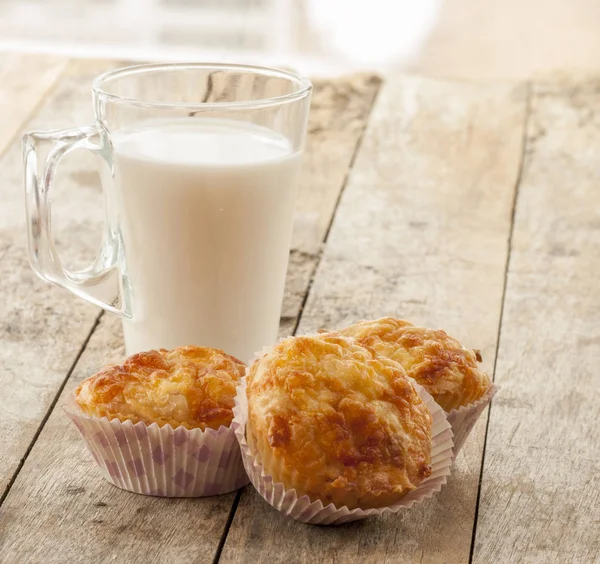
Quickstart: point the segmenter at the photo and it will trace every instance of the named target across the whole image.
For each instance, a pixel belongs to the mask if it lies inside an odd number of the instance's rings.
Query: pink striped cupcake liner
[[[169,425],[160,426],[155,423],[148,425],[142,422],[134,423],[130,420],[123,422],[117,419],[99,418],[86,415],[80,408],[72,394],[65,408],[66,413],[77,428],[106,480],[117,487],[139,494],[164,497],[199,497],[223,494],[241,488],[249,483],[242,461],[238,441],[232,428],[222,426],[217,430],[188,429],[182,426],[174,429]]]

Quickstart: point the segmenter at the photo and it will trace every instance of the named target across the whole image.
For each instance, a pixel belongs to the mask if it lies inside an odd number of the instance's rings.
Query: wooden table
[[[437,497],[410,511],[334,528],[306,526],[280,516],[249,487],[237,493],[213,498],[180,500],[145,497],[124,492],[104,482],[74,427],[63,414],[60,406],[80,381],[105,363],[123,358],[120,322],[97,308],[37,279],[27,264],[24,222],[20,131],[84,125],[93,119],[89,90],[93,76],[120,63],[70,60],[45,56],[0,54],[0,367],[0,562],[171,562],[275,562],[561,563],[600,562],[600,189],[600,78],[583,77],[521,84],[468,84],[397,75],[385,81],[366,75],[316,82],[281,328],[281,334],[341,326],[355,320],[391,314],[446,330],[483,353],[484,363],[502,389],[456,461],[450,481]],[[103,204],[89,156],[75,154],[61,168],[56,195],[58,242],[72,263],[84,264],[97,250]]]

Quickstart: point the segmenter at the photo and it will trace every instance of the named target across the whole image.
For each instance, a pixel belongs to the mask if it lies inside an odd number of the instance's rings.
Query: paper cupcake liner
[[[295,489],[286,489],[282,483],[275,483],[270,475],[265,474],[264,469],[250,450],[245,435],[248,412],[245,376],[238,387],[235,401],[234,414],[232,425],[240,445],[243,462],[251,482],[263,498],[272,506],[283,514],[305,523],[324,525],[336,525],[387,513],[395,513],[403,509],[407,509],[428,499],[438,492],[446,482],[450,471],[453,443],[451,429],[444,412],[421,386],[415,385],[420,396],[430,410],[433,418],[431,464],[433,473],[414,490],[403,497],[401,501],[389,507],[368,509],[350,509],[346,507],[337,507],[332,504],[325,506],[319,500],[311,502],[307,495],[299,497]]]
[[[65,411],[77,428],[106,480],[119,488],[140,494],[165,497],[198,497],[222,494],[241,488],[249,483],[241,458],[239,444],[232,428],[221,426],[218,430],[208,429],[204,431],[200,429],[189,430],[182,426],[174,429],[169,425],[160,426],[155,423],[148,425],[144,423],[88,416],[80,409],[73,394],[69,399]]]
[[[451,426],[454,436],[454,456],[458,455],[464,443],[481,414],[485,408],[490,402],[499,389],[493,383],[486,393],[477,401],[458,409],[454,409],[447,413],[447,419]]]

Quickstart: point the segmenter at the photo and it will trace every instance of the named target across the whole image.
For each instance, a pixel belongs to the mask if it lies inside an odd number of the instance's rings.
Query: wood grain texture
[[[0,361],[0,387],[2,399],[0,403],[0,499],[67,375],[98,314],[98,309],[62,290],[37,279],[28,264],[24,203],[21,140],[16,138],[0,160],[0,185],[2,189],[2,203],[0,207],[0,285],[3,299],[0,305]],[[79,152],[64,161],[59,169],[54,192],[53,227],[67,263],[82,265],[91,262],[99,247],[100,229],[104,218],[102,194],[93,178],[83,183],[91,158]],[[88,124],[93,119],[90,89],[92,77],[108,67],[107,63],[88,61],[69,65],[60,82],[32,120],[27,123],[27,129],[53,129]],[[37,80],[37,72],[28,77],[33,82]],[[32,105],[38,102],[30,99]]]
[[[65,69],[69,59],[56,56],[21,54],[6,52],[0,52],[0,156],[20,130],[31,114],[57,81]]]
[[[60,409],[66,394],[71,393],[79,381],[105,364],[123,357],[120,321],[105,314],[79,361],[61,397],[11,489],[0,511],[0,561],[56,562],[143,562],[207,562],[215,555],[235,495],[201,500],[164,500],[135,495],[117,489],[103,481],[76,431]],[[339,194],[345,177],[341,172],[329,177],[327,170],[341,170],[350,164],[355,147],[364,129],[379,82],[369,77],[358,77],[316,85],[311,126],[319,131],[309,132],[306,160],[312,165],[304,169],[301,190],[302,210],[311,217],[322,217],[320,224],[328,224],[321,191],[311,201],[311,190],[318,185],[329,194]],[[282,324],[283,333],[292,328],[299,313],[318,255],[294,249],[291,254]],[[331,141],[344,138],[348,151],[340,154]],[[353,92],[347,104],[334,103],[338,93]],[[350,120],[342,119],[349,106],[362,109],[353,113]],[[348,139],[353,139],[354,146],[348,146]]]
[[[299,326],[300,333],[327,327],[339,327],[356,320],[391,314],[436,327],[442,327],[471,346],[482,349],[487,371],[492,369],[500,314],[514,191],[520,166],[527,92],[523,86],[480,86],[402,77],[385,83],[380,93],[342,199]],[[463,563],[469,560],[485,421],[480,421],[454,466],[451,479],[440,495],[419,507],[402,514],[382,517],[337,528],[305,526],[279,515],[249,488],[244,491],[222,553],[222,562],[376,562]]]
[[[508,562],[512,564],[536,562],[568,564],[600,562],[600,445],[598,422],[600,418],[600,380],[597,373],[600,362],[600,260],[600,166],[600,78],[575,82],[565,80],[555,84],[540,84],[534,87],[523,174],[518,196],[496,377],[503,390],[491,409],[479,518],[473,556],[476,563]]]

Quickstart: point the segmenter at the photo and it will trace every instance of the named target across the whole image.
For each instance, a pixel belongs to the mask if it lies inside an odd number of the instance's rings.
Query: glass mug
[[[62,131],[32,132],[23,136],[29,251],[32,267],[41,278],[60,286],[122,317],[127,353],[192,344],[220,348],[244,361],[277,338],[291,239],[296,186],[310,103],[311,85],[308,80],[292,72],[247,66],[202,64],[156,64],[126,68],[100,75],[92,85],[96,124]],[[106,205],[106,220],[102,247],[91,267],[72,272],[62,267],[51,229],[51,205],[53,178],[61,157],[77,149],[86,149],[101,157],[108,165],[102,179]],[[46,159],[38,166],[38,157],[50,146]]]

